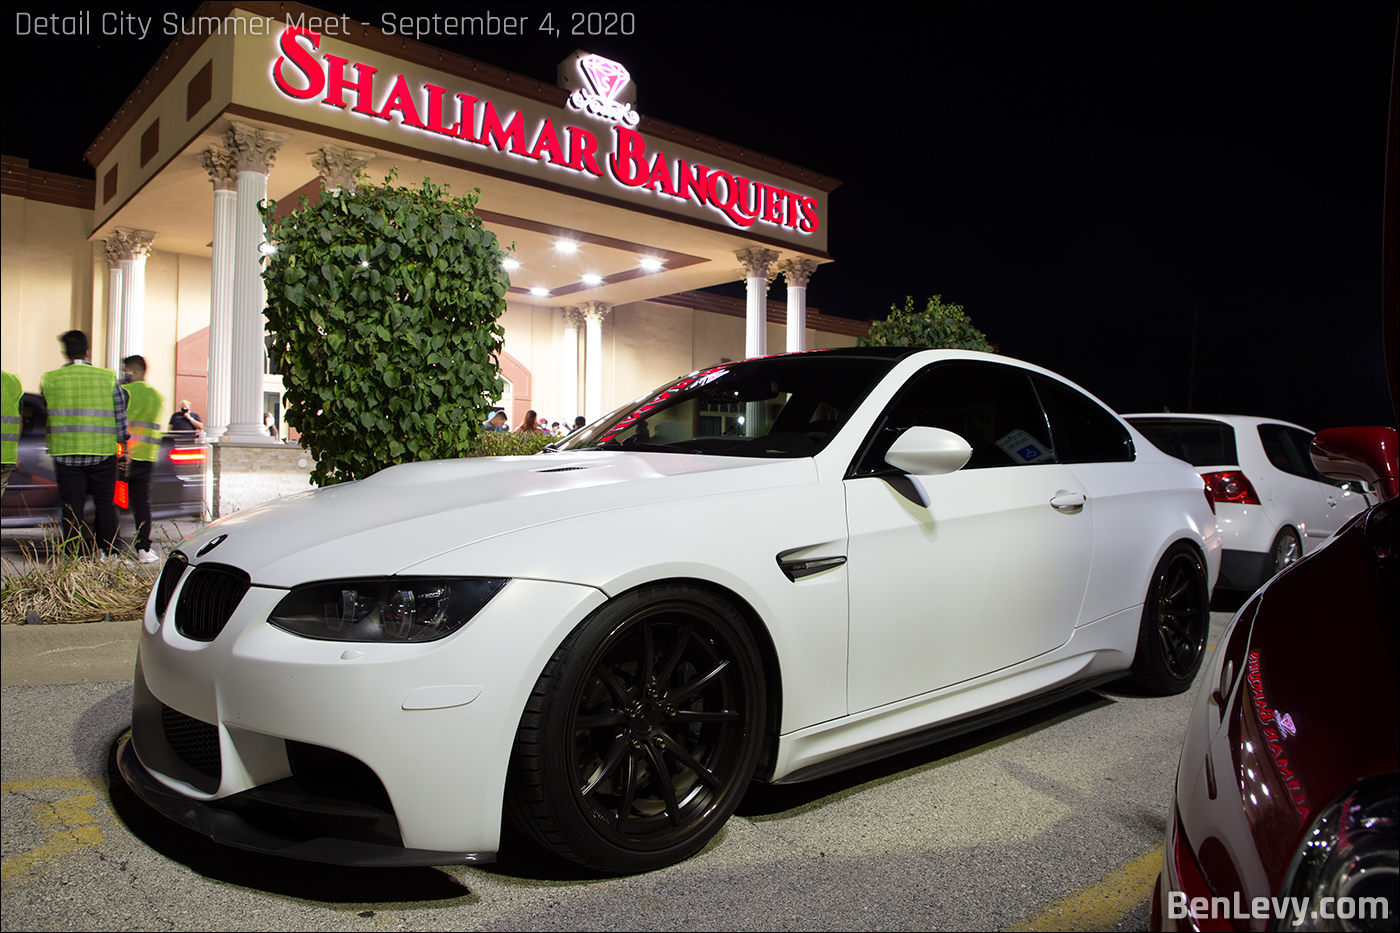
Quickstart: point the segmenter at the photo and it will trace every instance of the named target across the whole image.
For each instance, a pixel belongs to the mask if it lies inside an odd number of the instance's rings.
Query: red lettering
[[[736,209],[736,203],[739,198],[739,187],[733,175],[721,170],[714,170],[709,173],[707,186],[711,205],[720,209],[739,227],[750,227],[754,222],[754,218],[743,214]],[[719,191],[721,179],[723,180],[726,194],[721,198]]]
[[[460,122],[449,128],[444,123],[443,105],[446,89],[432,84],[425,84],[424,87],[428,95],[427,120],[424,128],[443,135],[452,136],[457,136],[460,128]]]
[[[708,189],[706,180],[709,170],[703,166],[696,166],[692,169],[684,159],[678,159],[676,171],[676,195],[684,199],[689,199],[692,195],[703,205],[708,203]]]
[[[382,119],[389,120],[391,111],[398,111],[403,123],[420,128],[425,128],[420,118],[404,76],[400,74],[396,79],[394,86],[382,109],[375,115]]]
[[[310,39],[312,48],[319,48],[320,35],[304,27],[290,26],[282,33],[279,42],[284,54],[276,59],[273,66],[272,75],[277,86],[284,94],[297,99],[307,99],[317,96],[325,85],[325,77],[317,60],[306,47],[297,41],[298,36],[305,36]],[[292,64],[305,76],[307,86],[303,91],[291,86],[283,77],[282,66],[285,59],[290,59]]]
[[[616,128],[618,143],[615,154],[609,158],[609,166],[614,177],[620,182],[629,186],[638,187],[646,184],[649,178],[649,167],[645,157],[645,141],[639,133],[627,128],[619,126]]]
[[[662,186],[659,190],[668,195],[676,196],[677,192],[671,180],[669,169],[665,162],[664,153],[658,152],[653,162],[646,182],[644,186],[654,191],[658,190],[656,186],[658,182]]]
[[[779,188],[768,185],[764,199],[764,207],[762,219],[768,222],[778,224],[782,222],[781,210],[782,204],[787,192]]]
[[[763,197],[763,190],[766,186],[739,175],[735,180],[738,190],[735,207],[744,215],[750,218],[749,225],[758,217],[762,207]],[[753,190],[752,196],[750,192],[751,185]]]
[[[344,69],[349,63],[348,59],[328,54],[324,57],[327,65],[327,93],[322,102],[342,109],[347,106],[344,100],[344,90],[349,87],[356,92],[357,102],[353,111],[372,116],[379,116],[373,109],[374,85],[374,76],[377,72],[376,68],[358,63],[354,65],[360,78],[357,82],[346,81]]]
[[[794,229],[798,228],[800,207],[803,200],[802,196],[791,192],[785,192],[785,225]]]
[[[541,160],[546,153],[550,156],[549,161],[555,164],[566,164],[563,153],[550,119],[546,118],[541,127],[534,146],[529,153],[530,157]]]
[[[511,144],[509,151],[515,154],[528,156],[529,154],[525,149],[523,123],[523,113],[517,110],[506,127],[502,127],[494,107],[491,101],[485,101],[481,136],[476,141],[488,146],[492,141],[499,150],[506,151],[506,142]]]
[[[587,171],[596,176],[602,177],[603,172],[596,162],[595,156],[598,144],[596,138],[588,131],[571,125],[568,129],[570,144],[570,156],[568,167],[582,171]]]
[[[459,137],[470,142],[482,142],[481,138],[475,135],[474,131],[476,122],[476,106],[478,99],[474,96],[460,93],[456,95],[459,101],[459,108],[460,120],[455,128]]]
[[[803,218],[799,225],[799,229],[803,232],[812,232],[816,230],[820,224],[816,213],[817,203],[814,198],[804,197],[802,200],[802,205]]]

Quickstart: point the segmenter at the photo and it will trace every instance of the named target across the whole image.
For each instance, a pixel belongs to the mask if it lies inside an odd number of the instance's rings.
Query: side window
[[[1301,443],[1299,438],[1304,432],[1292,430],[1283,425],[1275,424],[1259,424],[1258,431],[1264,451],[1271,464],[1281,471],[1310,479],[1314,478],[1309,452],[1310,436],[1307,437],[1308,444]]]
[[[1059,381],[1035,373],[1031,378],[1049,417],[1052,439],[1058,461],[1064,463],[1117,462],[1135,460],[1135,452],[1129,432],[1114,416],[1090,398]]]
[[[1025,371],[993,363],[971,362],[936,363],[911,378],[877,423],[853,474],[871,475],[892,470],[882,459],[895,439],[911,426],[939,427],[962,436],[972,446],[972,456],[964,469],[1016,466],[1055,461],[1045,418]]]

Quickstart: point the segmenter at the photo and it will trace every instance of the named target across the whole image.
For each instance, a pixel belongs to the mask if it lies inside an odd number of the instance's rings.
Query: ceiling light
[[[602,276],[594,274],[585,274],[580,277],[583,283],[590,286],[596,286],[602,284],[603,280]]]
[[[530,295],[538,297],[548,297],[550,293],[548,288],[536,286],[530,289]]]
[[[640,258],[639,267],[646,271],[651,272],[659,271],[662,267],[662,260],[655,257],[645,256]]]
[[[516,271],[520,268],[520,262],[513,257],[505,257],[500,264],[505,271],[511,272]]]
[[[565,240],[559,240],[555,242],[555,249],[561,252],[568,253],[573,253],[579,248],[576,242]]]

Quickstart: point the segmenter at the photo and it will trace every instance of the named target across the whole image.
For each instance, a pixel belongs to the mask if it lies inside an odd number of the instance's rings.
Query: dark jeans
[[[133,460],[130,464],[127,476],[129,499],[129,506],[136,523],[136,531],[135,550],[149,550],[151,545],[152,511],[150,492],[150,479],[155,462],[137,461]]]
[[[94,532],[99,549],[105,553],[115,549],[118,530],[117,513],[113,500],[116,478],[116,456],[111,456],[92,466],[69,466],[54,461],[55,476],[63,506],[62,527],[65,541],[76,541],[80,549],[84,548],[86,526],[83,517],[86,499],[89,494],[94,498],[96,509]]]

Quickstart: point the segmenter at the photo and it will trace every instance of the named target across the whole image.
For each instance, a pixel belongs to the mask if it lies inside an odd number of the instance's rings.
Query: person
[[[23,394],[21,381],[16,375],[0,369],[0,380],[3,384],[0,394],[0,496],[4,492],[11,474],[15,469],[17,464],[18,441],[22,426],[21,419],[21,407]]]
[[[556,421],[551,423],[550,430],[551,435],[556,436],[561,436],[561,427],[560,423]]]
[[[537,422],[537,414],[535,410],[528,410],[525,415],[521,425],[516,429],[515,433],[529,434],[541,432]]]
[[[493,431],[504,431],[508,430],[507,424],[508,424],[506,415],[504,411],[500,409],[496,409],[491,414],[483,423],[484,430]]]
[[[188,399],[183,399],[179,410],[173,413],[169,421],[169,431],[176,431],[187,432],[192,435],[197,432],[203,430],[204,425],[199,415],[190,410]]]
[[[586,426],[586,420],[584,416],[580,415],[574,419],[573,431],[579,430]]]
[[[150,485],[152,472],[161,447],[162,427],[158,420],[166,402],[161,393],[145,381],[147,366],[144,357],[134,354],[123,359],[128,422],[131,438],[129,446],[130,464],[127,473],[129,502],[136,526],[135,551],[137,560],[143,563],[154,563],[159,559],[152,549],[151,534],[152,525]]]
[[[270,436],[275,440],[280,440],[277,424],[272,412],[265,412],[264,419],[264,425]]]
[[[83,519],[85,500],[90,493],[95,501],[95,536],[99,554],[104,557],[116,550],[118,526],[114,496],[118,464],[127,465],[127,454],[117,452],[129,439],[127,419],[127,396],[112,370],[96,367],[88,360],[89,344],[87,334],[73,329],[60,336],[68,363],[43,375],[40,387],[48,408],[48,446],[63,507],[62,524],[65,543],[72,548],[82,548],[87,527]]]

